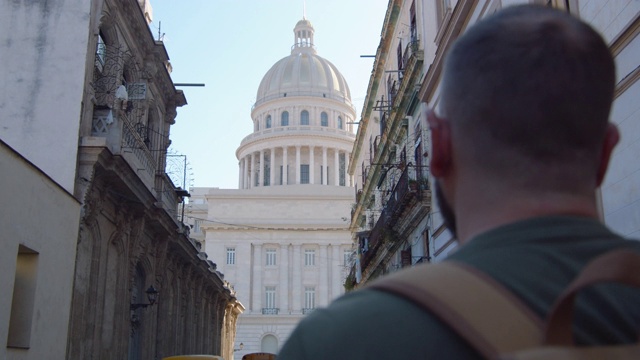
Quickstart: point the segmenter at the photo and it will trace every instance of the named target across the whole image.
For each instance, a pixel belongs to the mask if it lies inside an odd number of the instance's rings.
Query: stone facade
[[[437,108],[440,97],[439,87],[444,55],[455,39],[469,26],[505,6],[533,2],[564,9],[593,25],[608,42],[616,62],[618,80],[611,120],[621,128],[622,140],[613,154],[609,171],[600,191],[602,219],[614,230],[630,237],[640,234],[638,209],[640,180],[634,158],[637,153],[635,144],[640,136],[638,102],[634,100],[639,94],[639,24],[640,5],[633,1],[591,1],[459,0],[392,0],[389,4],[367,96],[350,163],[349,173],[353,176],[358,193],[351,226],[360,254],[347,283],[354,287],[383,274],[424,261],[439,261],[457,246],[457,241],[446,228],[436,204],[431,203],[431,180],[428,170],[429,133],[425,117],[426,107]],[[422,185],[416,190],[406,188],[411,179]],[[372,103],[377,104],[378,111],[373,111]],[[415,48],[404,47],[415,42]]]
[[[175,122],[176,108],[187,103],[183,93],[175,89],[169,75],[170,67],[163,44],[154,40],[147,23],[152,18],[148,2],[123,1],[106,1],[96,16],[91,46],[96,49],[87,85],[90,90],[86,99],[85,116],[82,120],[76,195],[84,203],[76,261],[76,272],[70,326],[70,334],[67,358],[76,359],[98,354],[105,358],[143,359],[190,353],[229,354],[229,345],[233,340],[235,319],[242,308],[236,301],[234,294],[194,242],[189,239],[187,229],[178,221],[177,206],[183,196],[164,172],[170,127]],[[135,307],[130,304],[147,304],[145,290],[152,285],[159,293],[157,303],[150,306]]]
[[[233,291],[195,241],[190,240],[188,228],[178,219],[178,205],[188,193],[174,186],[165,171],[170,128],[175,121],[178,107],[187,104],[183,93],[171,82],[169,58],[162,42],[155,41],[148,25],[153,15],[148,0],[87,1],[0,4],[0,23],[3,27],[0,75],[14,85],[0,90],[0,152],[2,195],[14,208],[1,222],[10,241],[2,241],[2,261],[9,269],[0,278],[2,288],[14,290],[1,292],[0,337],[7,344],[0,353],[2,359],[76,359],[99,358],[158,359],[172,355],[202,353],[232,357],[237,318],[243,310]],[[147,296],[156,289],[157,298]]]
[[[74,263],[80,208],[80,203],[47,175],[0,140],[0,195],[8,206],[0,217],[0,226],[3,230],[0,245],[0,260],[3,270],[0,274],[0,329],[0,359],[39,359],[50,358],[63,359],[65,355],[73,281]]]
[[[348,223],[349,210],[355,194],[346,171],[354,137],[351,128],[355,113],[346,81],[334,65],[316,53],[313,41],[315,28],[304,18],[294,28],[294,45],[290,55],[277,62],[265,75],[257,92],[257,100],[252,110],[253,132],[243,139],[236,153],[239,163],[239,189],[193,188],[186,217],[195,230],[191,235],[194,240],[202,243],[206,252],[218,261],[217,268],[233,286],[246,310],[239,318],[235,347],[243,349],[235,353],[237,357],[256,352],[276,353],[300,319],[317,307],[325,306],[344,291],[343,284],[352,252]]]

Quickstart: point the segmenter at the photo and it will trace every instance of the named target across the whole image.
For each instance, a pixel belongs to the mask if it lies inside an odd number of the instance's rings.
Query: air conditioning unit
[[[402,119],[402,121],[401,125],[406,128],[408,128],[410,122],[411,123],[413,119],[413,117],[411,116],[406,116],[406,117]]]

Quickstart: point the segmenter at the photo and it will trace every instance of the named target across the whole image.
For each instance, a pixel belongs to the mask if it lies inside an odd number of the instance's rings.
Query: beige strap
[[[450,261],[437,264],[424,264],[393,274],[371,283],[368,288],[383,290],[402,296],[421,306],[442,320],[486,358],[495,358],[498,354],[511,352],[541,345],[543,323],[529,308],[502,286],[486,275],[468,266]]]
[[[599,283],[609,282],[623,284],[640,288],[640,254],[630,250],[622,249],[608,252],[591,261],[580,273],[559,298],[549,314],[545,331],[545,343],[549,345],[568,346],[573,344],[572,326],[575,298],[580,290]]]

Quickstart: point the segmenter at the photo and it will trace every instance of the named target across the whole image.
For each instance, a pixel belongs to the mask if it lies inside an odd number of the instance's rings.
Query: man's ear
[[[432,149],[430,155],[430,170],[433,176],[437,178],[445,176],[450,170],[452,154],[451,153],[451,129],[448,121],[439,117],[435,113],[432,109],[429,109],[427,113],[427,119],[431,132],[431,143]]]
[[[598,187],[602,184],[608,167],[613,150],[619,141],[620,137],[619,131],[616,125],[612,123],[608,123],[602,148],[600,161],[598,167],[596,185]]]

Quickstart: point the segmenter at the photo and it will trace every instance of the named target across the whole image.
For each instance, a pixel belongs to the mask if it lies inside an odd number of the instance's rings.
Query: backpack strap
[[[629,249],[620,249],[608,252],[589,262],[576,278],[563,293],[555,303],[548,316],[545,332],[545,344],[549,345],[564,346],[574,345],[572,330],[575,298],[580,290],[602,283],[617,283],[640,288],[640,254]]]
[[[487,359],[495,358],[499,354],[511,352],[541,345],[543,334],[543,321],[508,290],[487,275],[467,265],[450,261],[436,264],[424,264],[392,274],[371,283],[367,288],[389,292],[405,298],[425,309],[445,323]]]

